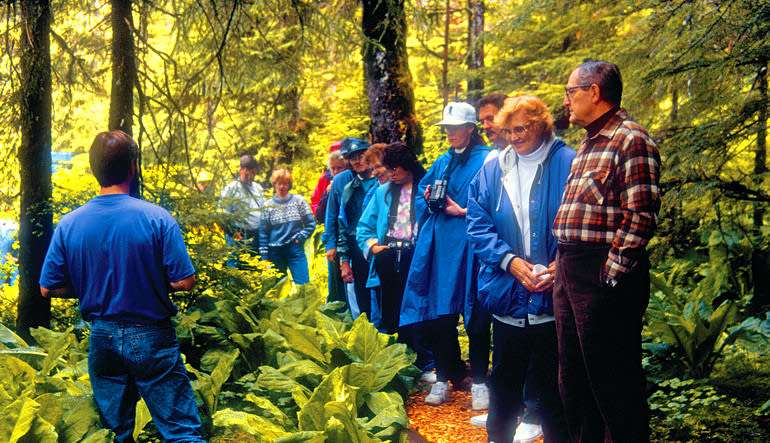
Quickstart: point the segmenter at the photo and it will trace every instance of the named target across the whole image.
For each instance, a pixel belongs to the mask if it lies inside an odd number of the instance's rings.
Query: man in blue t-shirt
[[[115,433],[117,442],[132,441],[136,404],[140,396],[144,399],[157,428],[166,441],[202,442],[201,425],[194,396],[179,350],[174,328],[169,318],[178,312],[168,295],[170,291],[191,289],[195,283],[195,272],[185,246],[178,224],[165,209],[130,196],[130,185],[138,170],[138,147],[131,137],[119,130],[97,134],[89,152],[90,167],[101,187],[99,195],[63,217],[56,228],[41,272],[40,287],[43,297],[73,295],[79,300],[82,317],[92,323],[88,361],[90,381],[103,425]]]

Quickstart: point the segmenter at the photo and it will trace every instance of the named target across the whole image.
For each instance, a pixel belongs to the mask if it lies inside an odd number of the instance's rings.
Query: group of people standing
[[[527,442],[542,436],[546,442],[581,441],[648,441],[649,431],[641,358],[642,317],[649,299],[649,263],[645,247],[658,225],[660,156],[652,137],[621,108],[622,80],[616,64],[588,59],[570,74],[562,103],[569,111],[569,121],[587,130],[577,152],[555,135],[553,119],[542,99],[532,95],[509,97],[496,93],[481,99],[475,108],[467,103],[448,103],[438,124],[446,131],[448,148],[425,172],[409,147],[400,142],[370,147],[363,139],[342,141],[340,154],[351,166],[330,181],[325,217],[330,299],[340,287],[355,316],[365,312],[383,332],[395,333],[418,353],[417,365],[426,371],[424,379],[434,383],[424,402],[440,405],[463,383],[467,368],[460,356],[457,327],[461,314],[468,334],[474,409],[488,409],[488,414],[471,420],[487,426],[489,442]],[[492,324],[493,365],[487,381]],[[479,119],[490,146],[479,134]],[[372,170],[382,171],[376,180]]]
[[[253,249],[300,285],[310,281],[303,245],[315,229],[314,214],[325,222],[324,244],[329,265],[329,299],[345,301],[354,317],[364,313],[384,332],[395,333],[416,352],[426,381],[434,383],[424,402],[441,405],[467,376],[458,341],[458,324],[461,313],[469,339],[474,409],[488,409],[486,424],[490,443],[535,441],[541,434],[545,442],[648,442],[649,421],[641,359],[642,316],[649,302],[649,261],[645,247],[658,225],[660,156],[650,135],[621,108],[622,82],[617,65],[588,59],[569,75],[563,101],[571,122],[587,130],[576,152],[555,136],[547,105],[536,96],[487,96],[476,105],[490,148],[479,133],[476,108],[464,103],[449,103],[439,124],[446,132],[448,149],[425,171],[410,147],[401,142],[371,145],[362,139],[343,139],[329,156],[329,171],[321,179],[311,204],[291,193],[292,175],[284,168],[272,172],[273,198],[265,202],[263,190],[254,180],[257,164],[251,155],[241,157],[238,178],[221,191],[223,210],[238,215],[227,229],[229,238]],[[98,134],[89,152],[91,168],[100,185],[100,195],[63,217],[56,228],[40,275],[41,295],[78,297],[83,317],[92,323],[89,363],[90,381],[103,424],[116,433],[116,441],[132,441],[135,405],[143,397],[160,432],[166,440],[203,441],[198,413],[170,318],[177,313],[168,292],[192,289],[196,277],[178,225],[166,210],[128,195],[138,170],[138,148],[130,136],[118,130]],[[494,364],[487,380],[491,323]]]
[[[293,182],[292,174],[286,168],[279,168],[273,171],[270,178],[274,193],[272,198],[265,201],[263,188],[254,181],[257,170],[257,162],[253,156],[247,154],[240,158],[238,177],[223,188],[221,195],[222,208],[227,213],[235,216],[226,227],[227,238],[230,243],[241,242],[247,250],[272,263],[278,271],[284,274],[289,270],[296,284],[307,284],[310,280],[308,263],[303,244],[314,232],[316,225],[314,217],[310,207],[304,198],[290,192]]]

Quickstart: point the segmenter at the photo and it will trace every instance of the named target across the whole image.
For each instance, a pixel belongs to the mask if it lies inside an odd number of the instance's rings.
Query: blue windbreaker
[[[478,278],[478,299],[491,314],[524,319],[528,314],[536,315],[553,314],[552,292],[530,293],[508,272],[503,271],[499,265],[508,252],[517,256],[526,257],[519,226],[511,203],[502,181],[505,174],[501,167],[502,155],[515,161],[515,152],[508,151],[484,165],[470,187],[466,218],[468,235],[473,249],[481,263]],[[557,242],[551,231],[556,214],[560,205],[565,184],[575,152],[559,139],[555,139],[545,160],[538,168],[530,194],[530,229],[531,233],[529,262],[547,265],[556,258]]]
[[[432,165],[418,186],[415,207],[420,228],[401,308],[400,325],[403,326],[437,318],[443,315],[458,314],[464,311],[466,300],[471,294],[473,287],[472,271],[473,255],[467,238],[465,217],[448,216],[445,212],[433,213],[428,212],[426,202],[422,197],[428,185],[433,185],[435,180],[441,178],[453,155],[448,151],[440,156]],[[455,168],[449,176],[447,194],[461,207],[467,207],[469,185],[480,169],[490,151],[488,146],[474,146],[466,162]]]
[[[342,196],[345,185],[352,181],[355,175],[351,170],[346,170],[334,176],[328,198],[324,224],[325,230],[322,239],[326,250],[337,248],[338,224],[339,213],[342,201]]]

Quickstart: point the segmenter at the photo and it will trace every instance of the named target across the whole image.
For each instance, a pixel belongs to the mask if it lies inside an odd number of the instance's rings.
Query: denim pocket
[[[131,355],[129,358],[138,370],[148,375],[165,371],[174,366],[178,357],[178,342],[173,328],[150,326],[137,328],[129,337]]]

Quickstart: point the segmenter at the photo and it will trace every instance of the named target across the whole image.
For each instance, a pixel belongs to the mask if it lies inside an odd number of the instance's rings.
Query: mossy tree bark
[[[49,0],[25,0],[20,2],[22,17],[20,40],[21,56],[20,106],[21,144],[18,150],[20,174],[19,273],[19,296],[17,310],[17,333],[26,340],[31,341],[29,329],[33,327],[50,327],[50,300],[41,296],[39,285],[40,273],[53,230],[52,214],[49,203],[52,193],[51,170],[51,150],[52,92],[50,46],[50,26],[51,16]]]
[[[483,0],[469,0],[468,5],[469,10],[468,31],[468,54],[466,64],[469,70],[469,77],[467,83],[468,95],[468,99],[470,103],[475,105],[476,101],[481,97],[484,86],[484,82],[480,71],[484,66],[484,52],[483,43],[480,37],[484,30],[484,4]]]
[[[132,134],[133,112],[133,91],[136,79],[136,68],[134,44],[132,30],[133,32],[132,4],[131,0],[112,0],[111,24],[112,30],[112,77],[109,121],[108,126],[110,130],[120,129],[130,135]]]
[[[111,0],[112,55],[111,53],[112,75],[110,105],[108,126],[109,130],[119,129],[132,136],[133,114],[133,93],[137,77],[135,51],[133,36],[134,27],[132,13],[132,0]],[[137,198],[141,196],[141,153],[139,163],[140,167],[134,181],[131,186],[131,195]]]
[[[406,48],[407,29],[403,0],[362,0],[363,11],[362,26],[366,39],[362,51],[370,109],[370,126],[372,142],[389,143],[402,140],[417,153],[422,152],[422,130],[415,114],[415,102]]]

